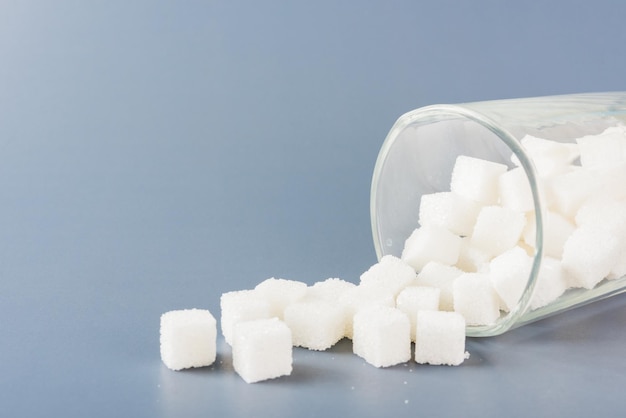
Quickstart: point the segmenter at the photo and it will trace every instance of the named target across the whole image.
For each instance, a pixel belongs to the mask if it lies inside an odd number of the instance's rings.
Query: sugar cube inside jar
[[[414,268],[418,277],[427,275],[429,284],[447,289],[447,308],[466,315],[466,335],[471,336],[497,335],[524,324],[626,290],[626,92],[613,92],[492,101],[455,105],[435,105],[414,110],[400,117],[383,143],[374,171],[371,194],[371,217],[374,242],[379,259],[387,255],[397,256]],[[434,265],[459,272],[452,276],[442,273],[440,287],[437,275],[432,273]]]

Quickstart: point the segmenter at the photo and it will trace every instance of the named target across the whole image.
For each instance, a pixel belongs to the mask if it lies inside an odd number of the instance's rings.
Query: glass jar
[[[419,225],[420,200],[423,195],[450,190],[451,175],[457,158],[462,155],[503,164],[510,168],[518,166],[522,168],[529,185],[532,199],[530,222],[534,222],[534,244],[528,248],[532,261],[526,285],[517,305],[502,314],[493,324],[467,325],[467,336],[492,336],[559,312],[626,291],[626,276],[603,280],[591,288],[572,288],[545,306],[531,310],[531,300],[544,257],[545,221],[550,207],[541,173],[524,143],[524,139],[527,135],[561,143],[575,143],[581,137],[599,135],[608,128],[626,125],[626,92],[608,92],[500,100],[452,105],[433,105],[411,111],[401,116],[392,127],[381,148],[374,170],[371,191],[371,220],[374,243],[378,259],[389,254],[401,257],[406,240]],[[620,183],[625,191],[626,183]],[[579,159],[572,164],[581,164]]]

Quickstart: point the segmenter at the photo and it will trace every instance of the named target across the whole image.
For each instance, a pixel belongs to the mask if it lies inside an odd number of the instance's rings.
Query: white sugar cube
[[[477,272],[483,269],[483,268],[489,261],[492,257],[486,252],[472,244],[471,237],[463,237],[461,243],[458,259],[456,265],[457,268],[465,272]]]
[[[296,302],[290,305],[285,309],[284,316],[284,321],[290,329],[292,333],[293,345],[306,348],[313,350],[325,350],[331,347],[344,337],[346,324],[345,310],[339,305],[324,301],[318,301]]]
[[[292,374],[292,338],[290,329],[285,323],[277,318],[271,318],[240,322],[235,325],[232,349],[232,358],[234,370],[248,383],[252,383]]]
[[[483,251],[491,257],[493,257],[515,246],[520,238],[526,222],[526,219],[523,213],[497,206],[485,206],[479,213],[471,238],[471,244]]]
[[[532,258],[528,256],[525,250],[517,246],[493,258],[489,265],[489,274],[493,287],[500,299],[500,308],[505,311],[510,311],[516,306],[526,287],[532,265]]]
[[[468,356],[465,350],[465,319],[461,314],[454,312],[430,311],[418,311],[416,321],[415,354],[415,361],[421,364],[444,365],[456,366],[461,364]]]
[[[527,212],[534,209],[534,202],[529,181],[523,168],[518,167],[504,173],[499,177],[498,186],[500,201],[500,206],[520,212]]]
[[[464,272],[457,268],[435,262],[428,262],[418,274],[415,282],[417,286],[431,287],[435,287],[440,290],[439,303],[439,310],[451,311],[454,309],[453,302],[453,282]]]
[[[345,310],[346,320],[345,336],[348,338],[353,338],[353,319],[356,313],[363,309],[374,306],[395,307],[395,294],[391,291],[374,287],[355,286],[355,287],[347,290],[339,299],[338,304]]]
[[[317,282],[308,288],[306,295],[306,300],[312,300],[319,299],[331,302],[337,302],[344,293],[350,289],[356,286],[354,283],[337,278],[329,278],[323,281]]]
[[[623,133],[614,130],[606,131],[597,135],[589,135],[576,139],[580,150],[580,158],[581,166],[585,168],[599,168],[603,169],[607,167],[618,165],[624,162],[624,154],[626,147]]]
[[[405,243],[401,258],[418,272],[428,261],[437,261],[444,264],[453,265],[457,262],[461,244],[461,237],[458,236],[444,228],[433,225],[425,225],[414,230]]]
[[[596,228],[603,228],[619,239],[621,248],[618,258],[607,277],[613,279],[621,277],[626,274],[626,200],[622,200],[604,196],[597,198],[591,198],[582,205],[576,215],[576,224],[582,226],[592,226]]]
[[[365,272],[360,277],[360,286],[365,287],[377,287],[391,292],[395,296],[404,288],[414,282],[416,275],[414,268],[399,258],[392,255],[386,255],[381,258],[379,262],[373,265]]]
[[[612,269],[619,261],[623,245],[621,239],[613,232],[605,228],[592,225],[583,225],[575,230],[570,236],[564,247],[562,261],[564,270],[572,280],[570,284],[571,287],[583,287],[588,289],[592,288],[603,279],[608,276]]]
[[[626,232],[626,201],[612,198],[601,197],[599,198],[590,198],[582,205],[576,214],[575,219],[576,225],[580,226],[587,225],[593,225],[599,227],[603,227],[610,230],[615,230],[619,234]]]
[[[616,262],[613,266],[607,277],[607,278],[612,280],[620,278],[626,275],[626,242],[622,237],[621,242],[621,248],[619,252],[618,258]]]
[[[281,319],[283,318],[284,309],[290,304],[305,296],[307,292],[307,287],[306,283],[292,280],[269,278],[258,284],[255,288],[256,291],[270,302],[271,310],[271,315]]]
[[[425,194],[421,196],[419,212],[419,225],[434,225],[445,228],[458,235],[469,235],[471,232],[480,208],[479,204],[469,199],[452,192],[438,192],[440,193]]]
[[[409,361],[411,356],[410,322],[407,316],[399,310],[395,308],[380,306],[376,306],[359,311],[354,317],[353,352],[375,367],[386,367]]]
[[[417,314],[419,310],[438,310],[439,308],[441,290],[437,287],[415,286],[410,286],[403,289],[398,295],[396,299],[396,307],[401,311],[405,313],[409,319],[411,324],[411,340],[415,342],[415,329]]]
[[[160,352],[162,361],[169,369],[178,370],[189,368],[207,366],[211,365],[216,360],[216,320],[208,310],[195,309],[169,311],[163,314],[160,319]]]
[[[493,288],[489,275],[484,273],[464,273],[455,280],[453,288],[454,310],[464,316],[467,325],[487,325],[494,324],[500,315],[499,308],[499,301],[498,296]]]
[[[227,343],[232,346],[233,333],[235,324],[242,321],[257,319],[268,318],[272,316],[270,302],[258,292],[254,290],[243,290],[237,291],[227,292],[221,295],[220,299],[221,317],[220,321],[222,333]]]
[[[452,173],[451,178],[450,190],[457,194],[485,205],[493,205],[497,203],[498,199],[498,177],[508,170],[506,165],[467,156],[459,156],[456,160]]]
[[[572,162],[579,156],[580,152],[577,144],[571,143],[562,143],[555,141],[535,137],[530,135],[526,135],[520,141],[527,154],[530,156],[538,172],[542,176],[551,176],[566,171]],[[519,166],[519,161],[515,163]]]
[[[537,277],[533,293],[530,304],[531,309],[537,309],[547,305],[555,300],[564,293],[568,286],[567,280],[562,268],[561,261],[557,259],[548,256],[544,256],[541,263],[541,267]]]
[[[595,195],[608,197],[616,199],[626,199],[626,189],[623,184],[626,184],[626,162],[615,166],[603,168],[598,174],[599,189],[593,194]]]
[[[544,254],[556,258],[561,258],[564,244],[574,230],[576,226],[566,218],[556,212],[548,211],[545,212],[546,216],[543,219],[543,244]],[[523,241],[531,247],[535,247],[536,241],[536,222],[534,213],[529,213],[526,225],[523,234]]]
[[[559,213],[569,220],[573,220],[577,212],[585,201],[595,192],[601,187],[599,175],[589,170],[577,169],[547,179],[549,190],[547,201],[548,206],[553,210]]]

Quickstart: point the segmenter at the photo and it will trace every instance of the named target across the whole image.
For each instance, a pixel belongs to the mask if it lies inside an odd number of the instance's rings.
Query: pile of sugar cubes
[[[535,251],[534,203],[526,174],[513,155],[511,170],[506,165],[467,156],[458,156],[452,172],[450,191],[422,195],[418,215],[419,225],[407,239],[400,258],[387,254],[361,275],[358,284],[333,277],[310,285],[299,281],[271,278],[260,283],[253,289],[228,292],[221,295],[221,331],[226,342],[231,346],[234,369],[248,384],[288,375],[292,372],[292,346],[324,351],[345,337],[351,339],[354,353],[375,367],[388,367],[413,360],[419,364],[460,365],[469,355],[465,350],[466,325],[490,325],[516,307],[526,287]],[[570,288],[592,288],[602,281],[622,277],[626,271],[626,128],[617,125],[599,134],[578,138],[575,143],[562,143],[529,136],[523,138],[520,143],[536,166],[541,198],[545,207],[543,238],[544,256],[530,304],[530,309],[537,309],[555,300]],[[211,365],[216,359],[216,319],[206,310],[167,311],[161,318],[161,357],[166,366],[174,370]]]
[[[457,312],[439,310],[441,290],[436,287],[417,286],[415,269],[399,258],[387,255],[362,275],[358,285],[338,278],[330,278],[309,286],[304,282],[275,278],[264,280],[253,289],[228,292],[221,295],[220,301],[221,313],[220,325],[224,339],[232,348],[233,369],[247,382],[251,383],[288,375],[292,372],[292,346],[320,351],[328,349],[345,337],[352,339],[354,353],[376,367],[387,367],[412,360],[412,342],[415,342],[415,361],[420,363],[460,365],[468,355],[465,350],[465,319]],[[211,365],[216,359],[217,322],[208,310],[191,309],[167,312],[161,316],[161,357],[166,366],[174,370]]]

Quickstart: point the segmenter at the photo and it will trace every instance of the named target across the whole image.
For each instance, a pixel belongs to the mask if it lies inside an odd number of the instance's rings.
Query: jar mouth
[[[449,180],[454,162],[459,155],[467,155],[502,163],[512,166],[511,156],[515,156],[526,175],[532,195],[535,215],[535,246],[531,268],[523,294],[516,306],[501,316],[495,323],[487,325],[467,325],[465,335],[478,337],[499,335],[526,322],[519,319],[528,309],[540,268],[543,255],[543,225],[545,213],[542,205],[536,170],[531,160],[516,137],[490,117],[462,105],[432,105],[413,110],[401,116],[392,127],[382,145],[375,166],[372,179],[370,204],[371,226],[376,254],[379,261],[384,255],[391,254],[400,257],[405,238],[418,226],[417,212],[421,195],[449,190]]]

